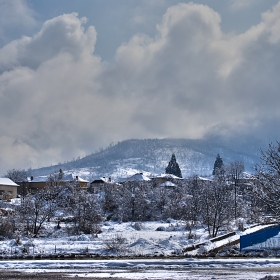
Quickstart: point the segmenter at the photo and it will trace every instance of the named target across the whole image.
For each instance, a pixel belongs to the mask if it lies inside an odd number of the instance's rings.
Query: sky
[[[212,134],[231,135],[246,135],[256,137],[266,137],[274,141],[279,139],[278,125],[280,118],[279,72],[280,68],[280,2],[276,0],[198,0],[194,1],[158,0],[59,0],[0,0],[0,175],[13,168],[29,169],[50,165],[84,156],[119,141],[132,138],[202,138]]]

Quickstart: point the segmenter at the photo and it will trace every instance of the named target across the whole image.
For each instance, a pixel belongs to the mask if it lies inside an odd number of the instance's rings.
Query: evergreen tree
[[[211,174],[216,175],[218,170],[220,170],[223,166],[223,161],[219,154],[218,153],[214,164],[213,173]]]
[[[168,165],[165,170],[165,173],[168,174],[172,174],[180,178],[182,178],[182,174],[179,166],[177,162],[176,161],[175,153],[174,155],[173,153],[170,161]]]
[[[58,179],[61,180],[63,179],[64,175],[64,173],[60,167],[60,169],[58,175]]]

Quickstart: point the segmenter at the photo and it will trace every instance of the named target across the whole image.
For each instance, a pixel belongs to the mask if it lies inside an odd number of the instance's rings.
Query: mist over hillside
[[[252,172],[255,164],[259,162],[260,156],[260,147],[266,149],[264,143],[246,139],[224,139],[212,137],[207,139],[146,139],[142,140],[134,139],[126,140],[110,146],[97,152],[79,159],[57,165],[30,170],[29,171],[34,176],[47,175],[60,169],[64,171],[71,171],[80,175],[89,180],[106,176],[110,176],[114,179],[124,178],[140,171],[149,174],[163,174],[173,152],[175,154],[181,169],[183,178],[195,174],[206,176],[212,174],[213,165],[217,154],[220,154],[225,164],[235,160],[239,160],[244,162],[246,171]]]

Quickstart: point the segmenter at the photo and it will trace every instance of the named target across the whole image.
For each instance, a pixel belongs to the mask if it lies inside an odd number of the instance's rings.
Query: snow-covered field
[[[183,248],[196,242],[204,241],[208,235],[204,229],[200,228],[195,231],[195,239],[188,239],[186,230],[183,222],[173,221],[172,223],[160,222],[130,223],[105,222],[102,227],[102,233],[96,237],[90,234],[72,235],[67,235],[67,229],[63,227],[59,230],[56,229],[56,224],[48,225],[54,229],[48,229],[48,234],[44,237],[34,239],[22,238],[22,244],[17,246],[14,240],[8,240],[0,241],[0,255],[20,254],[24,246],[30,254],[79,254],[83,253],[105,255],[118,255],[127,256],[131,255],[144,256],[152,256],[156,255],[169,256],[180,254]],[[105,245],[118,238],[123,240],[122,248],[115,251],[108,249]],[[155,231],[159,227],[164,231]]]
[[[120,223],[116,222],[102,222],[101,227],[102,232],[96,235],[92,234],[79,234],[73,235],[72,231],[67,228],[67,224],[61,223],[61,228],[57,230],[57,222],[45,222],[44,227],[41,232],[41,236],[34,238],[21,237],[19,243],[14,239],[8,239],[0,241],[0,274],[5,275],[4,279],[20,279],[18,275],[14,278],[5,277],[11,273],[23,273],[23,275],[50,275],[54,273],[62,277],[78,277],[90,279],[106,278],[135,279],[241,279],[261,279],[268,275],[272,276],[280,275],[280,259],[274,258],[264,259],[236,258],[218,259],[223,253],[213,258],[206,257],[198,260],[197,256],[228,244],[230,242],[238,242],[241,235],[254,232],[267,226],[257,226],[249,228],[242,232],[238,231],[235,225],[221,233],[235,232],[237,234],[215,242],[211,242],[208,232],[201,226],[193,229],[191,236],[186,228],[185,222],[169,219],[165,221],[135,222]],[[193,245],[204,244],[192,251],[184,252],[184,249]],[[239,250],[238,244],[231,249],[238,256]]]
[[[267,226],[257,226],[246,230],[242,232],[236,231],[236,235],[227,238],[214,243],[210,241],[207,231],[202,227],[198,227],[192,231],[191,239],[183,221],[170,220],[164,222],[158,221],[138,223],[130,223],[106,222],[101,225],[102,233],[95,235],[88,234],[72,235],[67,231],[67,226],[62,223],[61,229],[57,229],[55,223],[46,223],[42,236],[38,238],[30,238],[22,237],[18,245],[14,239],[0,241],[0,255],[3,258],[16,257],[21,258],[28,256],[46,257],[52,255],[59,255],[65,257],[73,255],[109,256],[120,256],[124,257],[128,256],[147,257],[163,257],[176,256],[183,257],[183,250],[187,247],[197,244],[204,243],[200,248],[188,252],[189,256],[201,255],[202,251],[209,251],[233,241],[238,241],[241,235],[256,231]]]
[[[67,235],[67,230],[64,226],[59,231],[54,223],[49,223],[45,231],[47,236],[34,239],[21,238],[21,244],[16,244],[14,240],[8,240],[0,241],[0,254],[2,258],[0,265],[0,272],[19,271],[25,273],[34,274],[57,273],[66,277],[101,278],[146,279],[260,279],[268,275],[280,275],[280,259],[273,258],[265,259],[231,258],[227,259],[209,258],[201,259],[186,257],[182,254],[183,249],[193,244],[204,243],[202,247],[188,253],[189,256],[198,254],[201,249],[211,250],[230,241],[238,240],[241,234],[245,234],[258,230],[265,226],[257,226],[215,243],[211,243],[208,234],[202,226],[194,230],[192,239],[188,238],[188,233],[183,222],[172,220],[167,222],[146,222],[138,224],[130,223],[105,222],[102,226],[102,232],[96,236],[82,234],[78,235]],[[113,244],[116,248],[121,243],[117,250],[108,250],[108,246],[115,240],[118,244]],[[132,256],[138,256],[138,259],[131,259]],[[122,259],[115,259],[121,255]],[[158,227],[162,231],[157,231]]]

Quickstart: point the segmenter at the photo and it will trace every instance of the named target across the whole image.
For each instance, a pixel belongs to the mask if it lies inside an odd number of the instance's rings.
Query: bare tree
[[[204,188],[204,185],[209,185],[209,181],[204,181],[200,180],[198,176],[195,175],[189,179],[189,183],[187,187],[187,193],[185,196],[186,210],[184,213],[183,217],[186,222],[186,227],[188,228],[189,232],[189,237],[191,237],[192,233],[192,229],[196,226],[199,221],[199,217],[200,217],[203,206],[201,202],[202,192]]]
[[[27,231],[32,233],[33,237],[37,237],[44,223],[54,217],[59,207],[59,202],[61,198],[61,194],[65,187],[60,181],[59,175],[55,173],[50,175],[47,185],[45,187],[34,194],[28,194],[25,198],[21,200],[21,204],[18,210],[19,212],[21,223],[23,223],[24,227]]]
[[[118,188],[118,192],[117,196],[118,202],[118,210],[117,210],[120,220],[125,221],[137,221],[142,220],[149,219],[151,214],[150,212],[151,208],[150,206],[151,198],[151,187],[149,182],[136,181],[132,182],[124,182],[122,186]]]
[[[276,145],[270,144],[267,151],[261,150],[261,163],[256,167],[257,175],[254,181],[254,187],[253,189],[254,193],[263,204],[266,208],[264,210],[269,212],[275,216],[278,220],[280,217],[280,203],[279,205],[280,197],[280,143],[277,141]]]
[[[7,170],[5,175],[3,176],[10,179],[15,182],[22,182],[26,181],[27,177],[27,172],[25,170],[17,169],[9,169],[11,170]]]
[[[232,218],[233,218],[233,214],[231,210],[232,194],[231,188],[228,186],[224,172],[220,173],[216,172],[213,182],[208,184],[204,185],[201,195],[201,202],[202,206],[201,210],[201,214],[203,221],[206,225],[209,233],[212,237],[215,237],[220,229],[224,226],[227,226]]]
[[[50,220],[50,218],[54,217],[55,213],[57,209],[57,189],[53,186],[50,185],[43,189],[37,192],[33,195],[26,196],[24,200],[21,200],[21,204],[19,208],[20,218],[21,216],[21,222],[23,222],[26,230],[32,232],[33,237],[37,237],[42,227],[43,223]]]
[[[234,191],[234,215],[235,219],[237,219],[238,201],[237,197],[238,195],[238,191],[241,184],[240,180],[242,177],[243,173],[245,169],[244,167],[244,163],[241,161],[232,161],[234,162],[230,162],[228,166],[226,166],[226,173],[228,177],[229,181],[229,183],[233,185]]]

